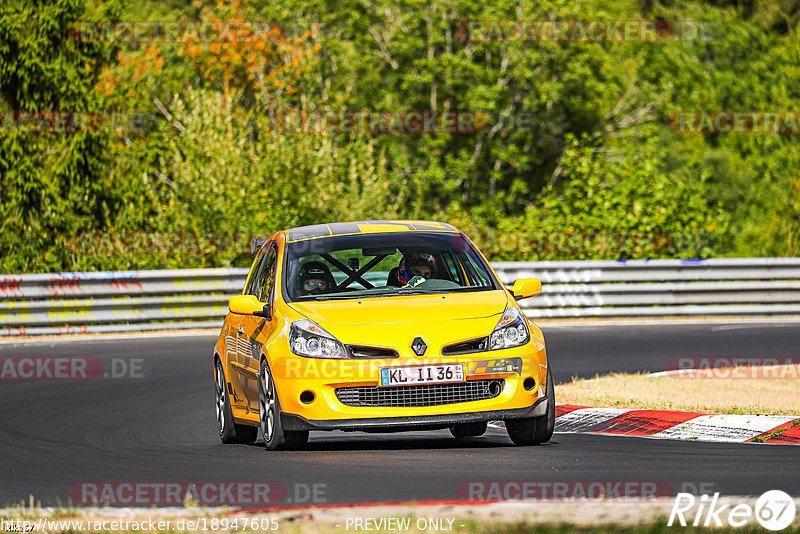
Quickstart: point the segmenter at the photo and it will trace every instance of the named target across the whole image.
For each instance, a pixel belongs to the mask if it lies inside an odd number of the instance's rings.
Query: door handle
[[[244,330],[242,326],[238,327],[238,334],[242,335],[244,334]]]

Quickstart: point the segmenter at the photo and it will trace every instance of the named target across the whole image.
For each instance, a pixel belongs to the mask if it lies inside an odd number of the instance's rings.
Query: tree
[[[94,89],[100,70],[110,59],[113,49],[109,43],[82,43],[70,36],[70,26],[85,14],[83,0],[14,0],[0,4],[0,107],[4,116],[3,133],[0,137],[0,217],[4,238],[0,243],[0,269],[6,272],[21,272],[33,270],[63,269],[71,264],[68,251],[62,245],[70,235],[85,229],[104,227],[116,200],[106,180],[107,133],[95,121],[104,113]],[[103,17],[113,17],[117,6],[116,1],[104,4]],[[85,121],[74,133],[58,121]]]

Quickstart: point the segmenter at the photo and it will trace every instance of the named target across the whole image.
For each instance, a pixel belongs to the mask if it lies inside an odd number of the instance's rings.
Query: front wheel
[[[547,383],[547,391],[546,396],[548,405],[546,414],[541,416],[521,419],[510,419],[505,421],[508,434],[512,441],[518,446],[533,445],[539,445],[545,443],[551,439],[554,432],[555,420],[555,400],[554,383],[549,369],[548,368]]]
[[[296,450],[304,448],[308,440],[308,431],[284,431],[281,424],[280,417],[281,412],[274,381],[266,361],[262,359],[259,377],[259,419],[265,446],[269,450]]]
[[[222,442],[226,444],[240,443],[245,444],[253,444],[257,438],[258,428],[253,426],[235,424],[233,419],[229,396],[227,390],[225,377],[221,361],[217,360],[215,364],[215,386],[216,418],[218,425],[218,431]]]

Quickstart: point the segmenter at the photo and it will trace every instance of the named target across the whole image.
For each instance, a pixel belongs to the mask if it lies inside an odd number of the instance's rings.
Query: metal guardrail
[[[17,275],[0,275],[0,336],[134,331],[168,329],[219,327],[227,309],[227,297],[241,292],[248,269],[244,268],[208,269],[90,272]]]
[[[509,262],[494,263],[493,267],[503,282],[509,285],[518,278],[534,277],[543,280],[543,294],[520,302],[529,317],[582,317],[800,314],[800,258],[755,258],[749,259]],[[0,335],[7,336],[219,327],[227,309],[227,298],[241,291],[247,272],[245,268],[98,272],[15,275],[0,275]]]
[[[558,262],[505,262],[492,264],[502,282],[507,284],[518,278],[534,277],[542,279],[542,295],[521,302],[529,317],[586,317],[724,315],[771,315],[800,314],[800,258],[734,258],[728,259],[687,260],[576,261]]]

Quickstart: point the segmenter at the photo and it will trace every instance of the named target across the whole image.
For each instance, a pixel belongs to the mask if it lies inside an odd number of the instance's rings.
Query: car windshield
[[[287,245],[284,275],[284,287],[289,301],[327,300],[357,298],[385,297],[409,294],[447,293],[492,290],[500,288],[482,257],[464,237],[457,233],[429,232],[397,232],[393,233],[364,234],[330,237],[292,242]]]

